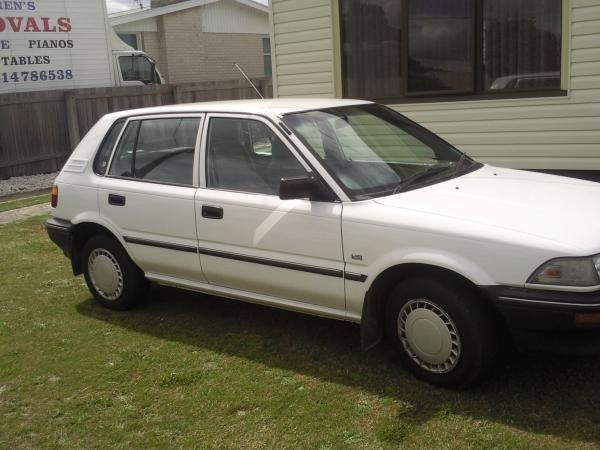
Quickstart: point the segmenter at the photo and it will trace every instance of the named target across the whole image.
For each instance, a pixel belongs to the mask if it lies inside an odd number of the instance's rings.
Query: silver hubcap
[[[123,275],[119,264],[114,256],[108,251],[104,249],[96,249],[90,253],[88,260],[88,272],[92,283],[98,293],[104,298],[108,300],[115,300],[119,298],[123,291]]]
[[[422,299],[408,301],[402,308],[399,314],[397,323],[399,336],[403,346],[414,362],[427,371],[438,374],[452,371],[456,366],[460,358],[461,350],[460,336],[453,322],[446,312],[432,302]]]

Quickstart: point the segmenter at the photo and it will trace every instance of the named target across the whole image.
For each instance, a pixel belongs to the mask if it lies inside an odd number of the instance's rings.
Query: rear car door
[[[255,116],[216,114],[209,114],[204,132],[201,162],[201,187],[196,194],[196,210],[200,257],[205,275],[211,284],[264,295],[280,299],[317,305],[333,315],[343,315],[345,308],[341,230],[342,205],[338,202],[315,202],[307,199],[281,200],[278,195],[281,178],[305,176],[310,169],[285,142],[279,131],[266,119]]]
[[[197,169],[200,130],[202,129],[203,115],[189,114],[185,115],[150,116],[130,118],[124,126],[106,175],[100,183],[98,193],[99,213],[116,228],[125,241],[134,260],[149,276],[158,275],[162,277],[181,278],[198,282],[205,281],[198,259],[194,199],[198,183]]]

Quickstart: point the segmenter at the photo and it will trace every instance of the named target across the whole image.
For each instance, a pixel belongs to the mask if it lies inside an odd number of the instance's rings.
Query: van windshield
[[[387,195],[422,186],[463,174],[481,166],[440,138],[396,112],[381,105],[369,104],[310,111],[285,115],[282,120],[306,146],[319,158],[323,165],[353,200],[360,200]]]

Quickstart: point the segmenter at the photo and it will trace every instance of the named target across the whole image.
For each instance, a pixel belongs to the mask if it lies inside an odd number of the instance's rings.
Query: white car
[[[47,223],[48,234],[71,260],[74,274],[83,274],[94,297],[107,308],[127,309],[142,298],[150,282],[337,319],[360,323],[363,348],[371,348],[386,335],[398,349],[402,360],[418,377],[438,385],[463,389],[481,379],[493,366],[500,346],[513,338],[520,348],[596,353],[600,350],[600,186],[595,183],[536,173],[497,168],[477,163],[443,140],[391,109],[366,101],[290,99],[286,100],[201,103],[127,111],[106,115],[89,132],[66,163],[53,188],[53,216]]]

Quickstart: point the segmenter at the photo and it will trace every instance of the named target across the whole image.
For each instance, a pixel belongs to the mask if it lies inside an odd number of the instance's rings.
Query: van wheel
[[[120,244],[110,237],[98,234],[87,241],[82,251],[82,265],[86,282],[90,291],[98,302],[109,309],[122,310],[131,309],[145,294],[149,285],[143,273],[133,262]]]
[[[403,363],[419,378],[433,384],[447,388],[464,389],[473,385],[484,378],[492,370],[498,346],[494,320],[484,301],[471,291],[458,286],[442,283],[436,280],[423,278],[403,281],[392,292],[386,305],[386,333],[398,350]]]

